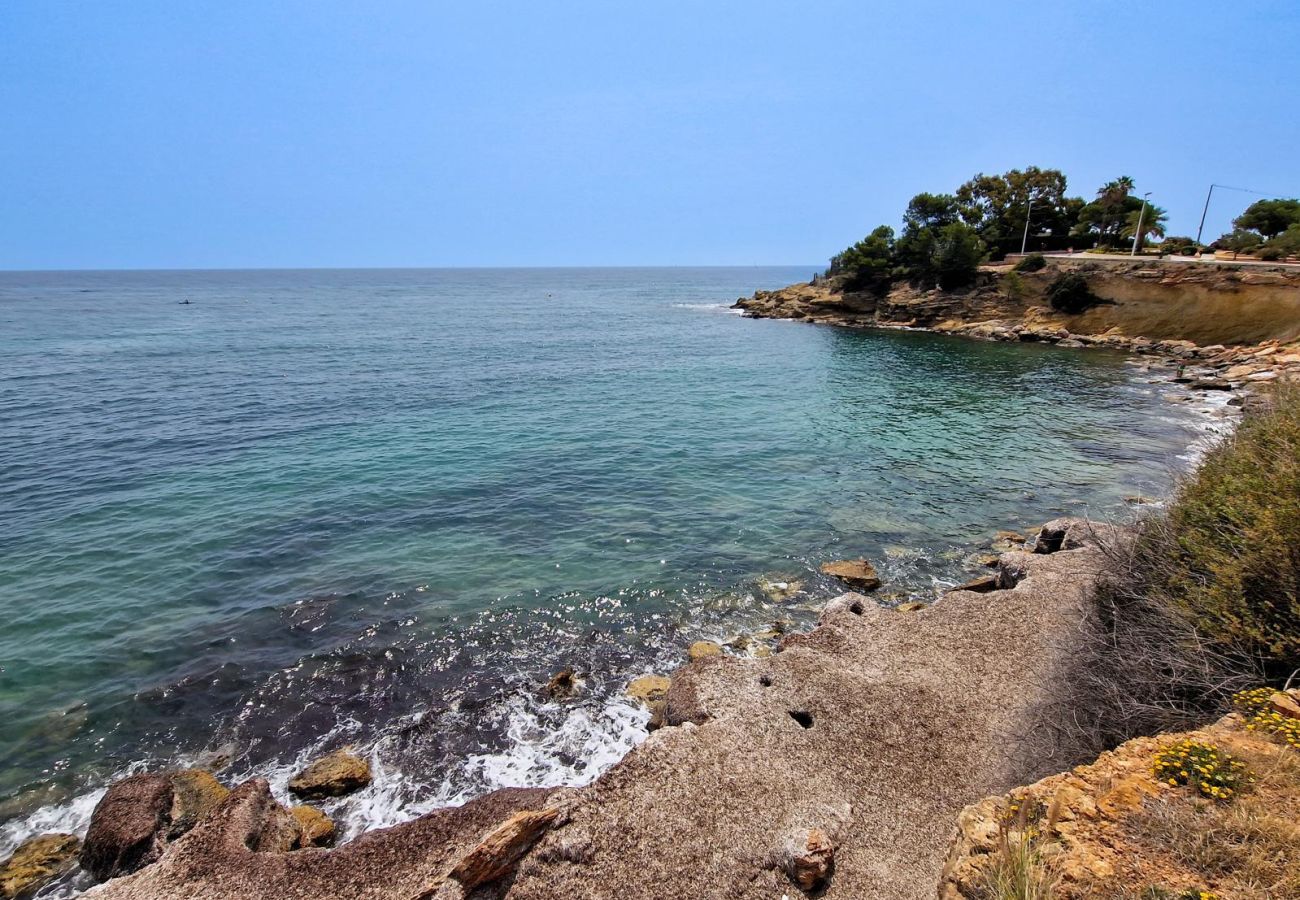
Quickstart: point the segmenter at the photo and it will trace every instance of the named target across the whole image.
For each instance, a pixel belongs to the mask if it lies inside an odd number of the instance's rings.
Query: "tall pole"
[[[1144,219],[1145,210],[1150,192],[1143,194],[1143,201],[1138,222],[1137,229],[1135,232],[1133,244],[1130,256],[1135,256],[1139,240],[1141,236]]]
[[[1211,198],[1215,185],[1211,184],[1208,192],[1198,230],[1197,235],[1196,242],[1198,249],[1201,245],[1201,241],[1202,233]]]
[[[1022,241],[1021,255],[1025,255],[1027,244],[1027,238],[1030,226],[1030,220],[1032,209],[1033,198],[1030,196],[1029,200],[1025,226]]]

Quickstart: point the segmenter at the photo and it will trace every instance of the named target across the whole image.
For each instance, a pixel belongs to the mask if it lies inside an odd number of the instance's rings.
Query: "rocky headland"
[[[1206,382],[1205,387],[1224,389],[1300,371],[1300,268],[1288,266],[1236,265],[1225,263],[1093,260],[1082,255],[1046,258],[1043,269],[1019,273],[1011,265],[983,266],[973,286],[955,291],[925,290],[898,281],[885,294],[845,291],[835,278],[821,278],[740,299],[733,307],[754,318],[776,318],[847,327],[916,329],[992,341],[1049,343],[1069,347],[1100,347],[1164,358],[1173,366],[1183,366],[1185,380]],[[1063,272],[1081,275],[1099,302],[1076,315],[1058,311],[1045,299],[1050,285]]]

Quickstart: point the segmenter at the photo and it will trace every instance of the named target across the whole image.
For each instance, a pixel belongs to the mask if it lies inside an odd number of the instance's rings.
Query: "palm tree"
[[[1135,185],[1134,179],[1129,176],[1121,176],[1101,186],[1098,192],[1098,198],[1108,205],[1115,205],[1122,203],[1123,199],[1133,192]]]
[[[1142,233],[1138,240],[1138,250],[1142,249],[1148,237],[1162,238],[1166,235],[1167,211],[1149,202],[1145,207],[1145,213],[1140,209],[1135,210],[1128,215],[1122,234],[1126,240],[1131,240],[1138,227],[1139,218],[1141,218]]]

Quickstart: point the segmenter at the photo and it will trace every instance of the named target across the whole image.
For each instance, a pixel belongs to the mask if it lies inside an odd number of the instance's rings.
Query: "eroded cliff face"
[[[1054,258],[1038,273],[1013,273],[1010,266],[984,267],[974,287],[960,291],[919,290],[908,285],[896,285],[886,296],[840,292],[832,281],[797,285],[739,300],[736,307],[755,317],[786,318],[852,326],[912,327],[954,332],[973,324],[995,324],[1010,329],[1022,324],[1034,331],[1066,333],[1067,337],[1111,335],[1121,337],[1188,341],[1200,345],[1242,345],[1272,340],[1287,344],[1300,338],[1300,269],[1274,266],[1186,263],[1092,261],[1084,257]],[[1065,315],[1050,308],[1044,298],[1051,281],[1065,271],[1080,273],[1103,303],[1079,315]]]

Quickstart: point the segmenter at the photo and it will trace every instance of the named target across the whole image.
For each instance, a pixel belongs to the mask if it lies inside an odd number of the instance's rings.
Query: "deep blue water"
[[[0,273],[0,799],[40,795],[64,803],[141,760],[162,765],[217,746],[234,751],[233,774],[283,771],[311,749],[350,740],[371,751],[384,776],[371,794],[340,809],[361,824],[383,822],[502,783],[585,779],[639,738],[642,714],[614,700],[630,675],[675,664],[687,642],[788,620],[797,627],[836,588],[815,572],[826,558],[865,554],[881,563],[892,599],[967,575],[966,557],[1000,527],[1024,527],[1066,511],[1122,515],[1124,495],[1162,491],[1194,434],[1192,412],[1165,403],[1120,355],[980,343],[916,333],[866,333],[738,317],[724,308],[741,295],[807,278],[811,269],[696,269]],[[588,675],[579,700],[547,704],[536,689],[565,663]],[[799,581],[805,592],[783,603],[763,591],[760,581]]]

